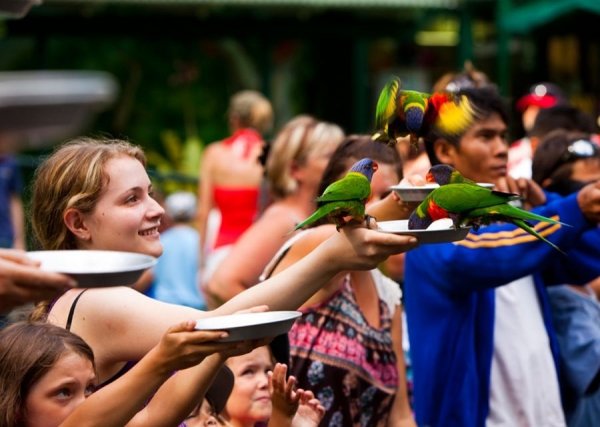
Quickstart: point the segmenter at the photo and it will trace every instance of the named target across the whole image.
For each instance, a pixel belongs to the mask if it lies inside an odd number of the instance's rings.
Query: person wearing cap
[[[531,146],[530,133],[534,125],[536,118],[541,110],[547,109],[552,107],[568,105],[568,101],[562,90],[555,84],[547,82],[535,83],[530,87],[528,93],[522,96],[516,103],[516,108],[521,114],[522,123],[526,136],[512,143],[508,155],[508,166],[509,174],[516,178],[524,177],[531,178],[531,161],[535,147]]]
[[[164,204],[166,213],[172,222],[172,226],[162,233],[161,242],[167,250],[158,260],[153,270],[153,282],[148,294],[157,300],[204,310],[206,306],[203,296],[196,285],[197,281],[199,252],[199,234],[193,224],[196,213],[197,202],[196,195],[190,192],[176,192],[166,197]]]
[[[563,384],[563,400],[565,413],[569,427],[583,427],[595,425],[600,410],[600,304],[598,300],[600,293],[600,277],[584,285],[566,284],[548,287],[548,293],[553,322],[560,349],[561,368],[560,373]],[[590,134],[557,130],[549,134],[541,142],[533,157],[533,179],[547,191],[553,193],[559,197],[566,197],[592,182],[600,180],[600,147],[592,140]],[[588,270],[590,265],[599,263],[598,244],[600,233],[597,228],[595,233],[586,233],[581,241],[582,250],[568,259],[570,267],[574,269]]]

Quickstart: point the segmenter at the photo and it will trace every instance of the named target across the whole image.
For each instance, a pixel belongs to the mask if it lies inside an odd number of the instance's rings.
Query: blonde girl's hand
[[[334,235],[324,243],[326,249],[329,253],[328,263],[335,265],[342,270],[369,270],[375,268],[382,262],[392,255],[405,252],[417,246],[418,242],[415,237],[398,235],[380,232],[367,228],[362,224],[353,223],[340,228],[340,232]],[[375,221],[370,221],[370,228],[377,228]]]

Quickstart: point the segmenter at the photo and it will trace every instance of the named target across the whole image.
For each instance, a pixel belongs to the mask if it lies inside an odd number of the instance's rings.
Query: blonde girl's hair
[[[92,212],[109,180],[105,170],[105,165],[110,159],[121,156],[127,156],[137,159],[145,166],[147,161],[141,148],[123,140],[107,139],[77,138],[57,148],[37,169],[34,176],[32,192],[31,213],[32,228],[35,237],[42,248],[47,250],[76,249],[76,239],[65,225],[63,217],[67,209],[74,208],[84,213]]]
[[[0,331],[0,426],[21,426],[26,425],[25,403],[30,390],[57,362],[64,355],[68,353],[75,353],[88,360],[94,365],[94,355],[88,344],[78,336],[58,326],[42,323],[19,322],[11,325]]]
[[[271,146],[266,165],[266,176],[271,190],[275,198],[282,198],[295,192],[298,187],[298,183],[292,176],[292,166],[297,165],[304,165],[310,156],[318,156],[328,152],[333,152],[344,138],[344,132],[337,124],[319,121],[309,115],[300,115],[288,122],[277,135]]]

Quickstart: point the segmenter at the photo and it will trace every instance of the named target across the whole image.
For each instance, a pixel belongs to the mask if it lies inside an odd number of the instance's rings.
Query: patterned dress
[[[372,327],[364,317],[355,299],[348,275],[341,289],[321,304],[303,310],[303,315],[295,323],[289,333],[292,373],[299,381],[298,387],[313,391],[327,410],[320,426],[342,427],[353,426],[385,426],[398,385],[398,375],[395,355],[392,344],[391,329],[392,307],[399,302],[400,291],[397,284],[381,274],[377,269],[372,272],[378,289],[380,310],[380,328]],[[387,286],[388,300],[390,293],[397,300],[391,304],[382,300],[382,288]]]

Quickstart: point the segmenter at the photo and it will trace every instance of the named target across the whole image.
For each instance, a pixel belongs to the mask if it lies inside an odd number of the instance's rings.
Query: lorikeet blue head
[[[378,168],[378,164],[370,158],[363,158],[357,162],[351,167],[350,172],[355,172],[360,173],[366,177],[371,182],[373,174]]]
[[[418,230],[427,229],[433,221],[431,217],[427,215],[423,216],[424,217],[419,216],[415,211],[410,216],[408,220],[408,229],[413,230]]]
[[[455,170],[452,166],[445,164],[439,164],[431,167],[426,175],[426,181],[429,183],[436,183],[440,185],[445,185],[451,183],[452,179],[452,175]]]
[[[412,133],[416,133],[422,130],[423,122],[428,103],[426,95],[422,93],[414,91],[403,91],[401,95],[401,105],[404,112],[404,119],[407,130]]]

